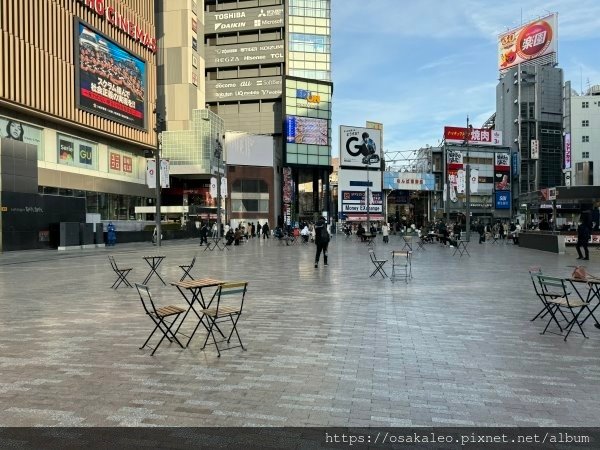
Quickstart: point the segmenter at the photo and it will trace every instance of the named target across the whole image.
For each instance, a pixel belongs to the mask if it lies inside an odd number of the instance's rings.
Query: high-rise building
[[[153,2],[134,0],[83,0],[71,1],[45,0],[41,1],[0,1],[0,153],[2,168],[0,175],[0,249],[9,250],[48,247],[55,236],[50,225],[60,222],[92,222],[123,221],[116,224],[119,231],[140,226],[134,209],[151,203],[155,193],[146,187],[144,151],[156,147],[154,108],[157,96],[155,54],[157,48]]]
[[[494,128],[503,133],[504,142],[511,147],[511,163],[513,167],[520,168],[513,173],[512,204],[512,212],[516,212],[522,203],[526,203],[537,197],[536,191],[544,188],[562,185],[562,164],[563,70],[557,67],[556,53],[557,47],[557,13],[548,16],[531,22],[499,36],[499,63],[500,77],[496,92],[496,112]]]
[[[566,185],[580,186],[600,184],[600,85],[593,86],[581,95],[572,89],[571,82],[567,81],[565,85],[565,118],[564,125],[565,147],[564,160]]]
[[[252,152],[248,152],[246,161],[239,160],[237,165],[228,165],[230,200],[228,208],[232,219],[240,221],[268,220],[279,224],[314,218],[315,214],[329,210],[329,174],[331,170],[331,100],[333,87],[331,81],[330,0],[291,0],[285,3],[281,0],[232,1],[204,0],[204,46],[206,69],[206,103],[209,109],[223,119],[226,131],[272,136],[272,166],[252,166]],[[310,202],[300,202],[300,185],[311,183]],[[229,148],[225,138],[225,150]]]

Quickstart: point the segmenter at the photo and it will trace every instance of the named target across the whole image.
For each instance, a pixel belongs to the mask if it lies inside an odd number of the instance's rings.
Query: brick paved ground
[[[0,426],[229,425],[447,426],[454,425],[555,426],[596,425],[600,405],[600,331],[586,323],[589,340],[573,334],[566,343],[559,336],[539,334],[545,324],[528,320],[541,308],[533,294],[526,268],[540,263],[548,273],[567,276],[574,261],[573,250],[563,256],[506,246],[470,244],[471,258],[452,257],[452,250],[432,244],[413,258],[414,279],[410,283],[368,278],[372,268],[365,245],[337,236],[330,246],[330,266],[313,269],[314,245],[282,246],[273,241],[254,241],[225,253],[200,252],[194,276],[250,280],[246,309],[239,330],[249,350],[231,349],[218,358],[213,347],[201,352],[202,335],[187,350],[164,344],[154,357],[139,348],[153,325],[144,314],[134,289],[110,290],[113,277],[106,256],[113,253],[121,265],[135,267],[130,278],[140,282],[147,271],[142,255],[156,253],[150,244],[119,245],[115,248],[58,254],[50,251],[0,254]],[[198,249],[196,241],[166,242],[160,252],[167,256],[161,272],[169,280],[180,277],[177,265],[186,263]],[[160,286],[154,279],[150,285],[161,301],[185,305],[174,288]],[[389,245],[376,244],[379,257],[400,245],[394,236]],[[600,273],[600,257],[594,249],[589,271]]]

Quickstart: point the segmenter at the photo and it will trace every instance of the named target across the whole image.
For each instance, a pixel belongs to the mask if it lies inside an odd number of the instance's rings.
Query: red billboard
[[[502,145],[502,132],[500,131],[489,129],[481,129],[447,126],[444,129],[444,138],[447,143],[458,143],[462,144],[466,142],[470,144],[479,145]]]
[[[528,61],[553,53],[557,52],[557,14],[551,14],[551,15],[524,25],[520,27],[500,35],[498,43],[499,69],[504,70],[517,65],[523,62]]]

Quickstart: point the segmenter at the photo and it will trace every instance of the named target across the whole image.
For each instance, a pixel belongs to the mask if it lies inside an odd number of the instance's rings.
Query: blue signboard
[[[287,116],[285,121],[286,125],[286,130],[287,142],[290,143],[295,143],[296,139],[296,117],[294,116]]]
[[[519,158],[519,153],[517,152],[513,152],[512,155],[512,176],[515,177],[519,176],[520,169]]]
[[[500,191],[495,193],[495,208],[498,209],[510,209],[511,197],[511,192],[509,191]]]

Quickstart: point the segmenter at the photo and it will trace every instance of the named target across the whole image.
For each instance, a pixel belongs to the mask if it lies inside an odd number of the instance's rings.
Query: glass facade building
[[[302,78],[331,81],[331,0],[290,0],[289,4],[287,33],[288,41],[288,75]]]

